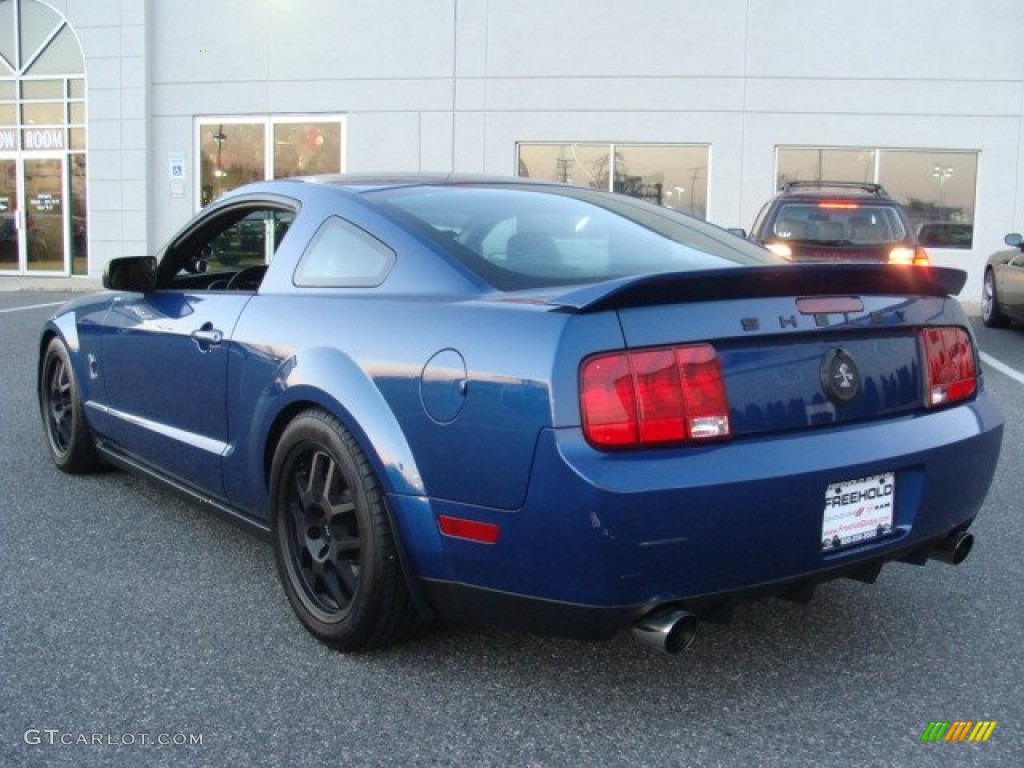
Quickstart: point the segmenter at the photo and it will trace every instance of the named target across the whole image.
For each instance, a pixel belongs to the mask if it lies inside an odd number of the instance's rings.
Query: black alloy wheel
[[[316,409],[299,415],[286,427],[274,455],[271,477],[272,537],[279,574],[292,607],[306,628],[323,642],[348,652],[391,644],[410,635],[423,623],[414,608],[399,560],[384,498],[368,460],[350,433],[330,414]]]
[[[73,474],[87,473],[95,469],[99,463],[94,440],[85,418],[78,384],[70,357],[64,342],[57,336],[50,341],[43,358],[39,386],[39,401],[49,452],[53,461],[60,470]]]

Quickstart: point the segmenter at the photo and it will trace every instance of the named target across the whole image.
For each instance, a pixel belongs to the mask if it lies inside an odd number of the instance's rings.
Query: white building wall
[[[962,298],[974,300],[980,289],[980,267],[1008,231],[1024,228],[1024,152],[1024,14],[1019,1],[849,0],[558,0],[265,0],[246,4],[212,0],[66,0],[67,14],[86,46],[90,101],[90,187],[95,256],[155,248],[196,210],[194,125],[197,115],[347,114],[346,165],[348,170],[449,170],[514,174],[517,141],[693,143],[710,145],[709,219],[725,226],[747,226],[774,188],[777,145],[964,150],[979,152],[974,251],[934,251],[934,261],[966,268],[972,276]],[[172,195],[167,169],[171,153],[184,153],[189,174],[184,198]],[[146,105],[149,133],[138,125],[140,105]]]
[[[146,0],[66,0],[47,3],[65,16],[82,45],[86,71],[88,148],[87,169],[88,223],[91,272],[98,274],[109,260],[120,256],[146,253],[149,249],[147,156],[148,152],[148,66]]]

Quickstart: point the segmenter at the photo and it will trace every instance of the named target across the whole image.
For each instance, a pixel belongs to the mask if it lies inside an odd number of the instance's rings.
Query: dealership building
[[[1024,230],[1024,14],[1019,0],[864,0],[854,3],[830,0],[305,0],[0,0],[0,282],[7,276],[97,276],[113,257],[152,253],[195,212],[224,191],[251,180],[318,173],[414,170],[530,176],[625,192],[730,227],[748,228],[764,202],[787,180],[878,182],[906,205],[915,224],[952,223],[954,236],[927,242],[932,261],[971,273],[961,299],[977,302],[985,260],[1008,232]]]

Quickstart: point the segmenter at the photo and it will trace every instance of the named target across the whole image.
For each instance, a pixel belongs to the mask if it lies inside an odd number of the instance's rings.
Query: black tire
[[[1009,319],[1000,309],[993,269],[987,269],[984,276],[982,299],[981,303],[982,319],[985,326],[993,328],[1006,328],[1009,324]]]
[[[414,607],[401,567],[384,497],[366,455],[337,419],[324,411],[312,410],[298,415],[285,429],[275,450],[271,472],[271,531],[277,567],[288,599],[301,622],[318,640],[344,651],[359,651],[393,644],[416,634],[426,625]]]
[[[49,453],[56,466],[63,471],[72,474],[83,474],[97,470],[99,460],[94,439],[85,417],[78,382],[65,343],[58,337],[53,337],[46,349],[43,359],[39,384],[39,401]]]

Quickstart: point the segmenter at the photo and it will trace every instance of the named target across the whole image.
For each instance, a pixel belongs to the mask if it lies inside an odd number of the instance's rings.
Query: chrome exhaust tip
[[[932,550],[928,557],[954,565],[958,565],[966,560],[972,549],[974,542],[974,535],[966,531],[958,531],[950,535]]]
[[[676,608],[656,610],[637,621],[631,629],[633,636],[655,650],[670,655],[677,655],[690,646],[696,635],[698,620],[696,616],[684,610]]]

